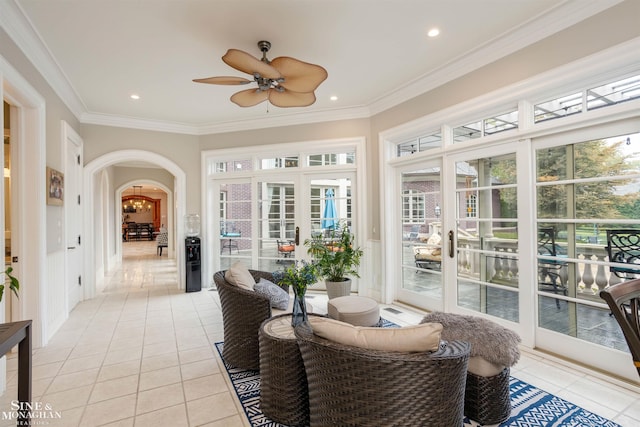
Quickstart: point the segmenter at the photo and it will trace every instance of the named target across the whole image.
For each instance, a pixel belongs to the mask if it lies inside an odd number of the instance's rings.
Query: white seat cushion
[[[399,328],[361,327],[328,318],[314,316],[308,319],[314,333],[321,337],[341,344],[373,350],[407,352],[419,352],[434,351],[439,348],[442,325],[438,323],[427,323]]]

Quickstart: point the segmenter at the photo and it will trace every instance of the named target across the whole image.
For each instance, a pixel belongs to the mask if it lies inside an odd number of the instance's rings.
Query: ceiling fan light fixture
[[[291,57],[279,57],[269,61],[266,54],[271,47],[271,43],[267,41],[261,41],[257,43],[263,55],[260,60],[243,51],[230,48],[222,58],[225,63],[240,71],[251,75],[258,86],[257,90],[247,90],[238,92],[231,97],[231,101],[242,107],[247,107],[256,105],[267,100],[275,106],[282,107],[301,107],[308,106],[314,103],[316,99],[314,91],[328,76],[327,71],[321,66],[304,62]],[[193,82],[215,84],[225,84],[229,85],[250,83],[250,80],[238,77],[211,77],[200,79],[194,79]]]

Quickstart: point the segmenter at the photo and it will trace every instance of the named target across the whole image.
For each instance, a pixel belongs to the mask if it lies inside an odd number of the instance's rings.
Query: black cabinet
[[[196,237],[186,237],[185,242],[186,278],[186,292],[197,292],[201,290],[201,261],[200,238]]]

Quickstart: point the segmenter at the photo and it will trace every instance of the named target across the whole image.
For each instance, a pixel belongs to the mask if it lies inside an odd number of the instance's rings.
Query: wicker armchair
[[[227,282],[224,277],[224,270],[214,273],[214,279],[220,298],[223,318],[224,336],[223,359],[229,364],[238,368],[254,370],[259,370],[259,350],[258,333],[262,322],[272,316],[269,299],[252,291],[240,288]],[[272,273],[249,269],[256,282],[262,277],[273,282]],[[288,292],[288,287],[283,288]]]
[[[310,423],[311,427],[324,426],[410,426],[427,425],[431,427],[445,427],[462,426],[466,376],[470,347],[468,343],[460,341],[442,342],[439,350],[432,353],[417,352],[413,353],[377,351],[342,345],[314,335],[309,325],[305,323],[296,327],[295,331],[307,375],[309,395]]]

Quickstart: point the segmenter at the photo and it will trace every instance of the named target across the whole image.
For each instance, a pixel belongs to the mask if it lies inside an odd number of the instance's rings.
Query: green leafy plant
[[[291,287],[293,291],[296,295],[301,296],[305,294],[308,286],[314,284],[318,279],[318,271],[316,265],[302,260],[288,266],[286,269],[273,272],[273,276],[276,283]]]
[[[328,236],[318,235],[314,236],[310,239],[305,240],[304,244],[307,248],[308,254],[312,255],[320,276],[332,282],[339,282],[348,280],[348,276],[360,277],[357,270],[358,269],[363,252],[361,248],[354,246],[355,238],[346,222],[340,222],[336,227],[332,228]]]
[[[19,298],[18,292],[20,287],[18,279],[11,274],[13,272],[13,268],[10,266],[5,269],[4,273],[9,282],[9,289],[14,293],[17,298]],[[1,302],[3,297],[5,288],[5,284],[0,284],[0,300]]]

